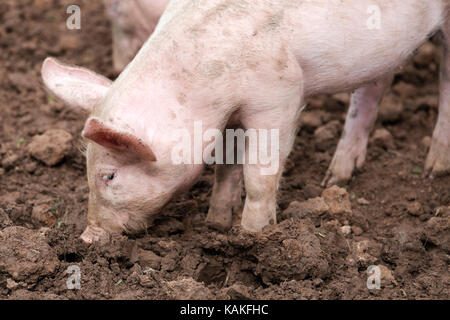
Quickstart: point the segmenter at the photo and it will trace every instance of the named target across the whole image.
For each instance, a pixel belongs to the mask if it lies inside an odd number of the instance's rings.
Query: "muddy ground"
[[[41,62],[49,55],[58,57],[66,62],[85,66],[113,78],[110,27],[100,1],[2,0],[0,7],[0,298],[5,299],[347,299],[448,299],[450,295],[449,261],[450,176],[431,180],[422,178],[422,170],[437,115],[438,73],[439,50],[436,39],[426,44],[396,77],[392,92],[385,98],[376,129],[382,129],[370,145],[366,164],[345,189],[334,188],[324,192],[320,185],[337,144],[343,125],[349,95],[323,96],[311,101],[281,184],[279,200],[279,224],[268,228],[260,235],[247,234],[237,227],[225,234],[210,230],[204,225],[212,183],[212,169],[208,168],[191,192],[170,204],[155,225],[141,235],[116,237],[109,245],[87,245],[78,239],[86,224],[88,188],[80,135],[86,115],[69,109],[46,93],[40,79]],[[67,6],[74,2],[80,4],[82,11],[82,30],[68,31],[65,24]],[[370,264],[381,267],[381,290],[369,290],[366,284]],[[81,290],[67,289],[68,267],[79,266],[81,273]]]

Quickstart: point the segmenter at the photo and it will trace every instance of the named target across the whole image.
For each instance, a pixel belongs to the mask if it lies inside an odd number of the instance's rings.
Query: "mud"
[[[450,176],[430,180],[422,178],[422,170],[437,114],[439,48],[436,39],[427,43],[396,77],[393,89],[385,99],[376,127],[378,131],[369,148],[367,162],[345,189],[323,190],[320,185],[343,128],[348,95],[320,96],[311,101],[304,118],[304,128],[300,131],[281,183],[279,199],[279,224],[267,227],[261,234],[249,234],[234,226],[227,234],[208,229],[204,223],[213,181],[212,168],[208,168],[193,190],[170,204],[152,227],[140,235],[115,237],[110,244],[86,245],[78,238],[86,225],[88,188],[80,135],[86,115],[69,109],[45,92],[38,72],[45,57],[51,55],[71,63],[84,66],[113,78],[110,26],[99,1],[77,1],[82,9],[82,30],[66,30],[66,8],[74,1],[38,0],[2,0],[0,6],[0,298],[5,299],[383,299],[448,299],[450,292],[449,264],[450,260]],[[366,269],[372,265],[381,266],[381,290],[368,290]],[[81,272],[81,289],[67,289],[68,267],[77,265]],[[49,138],[56,128],[67,133],[61,141]]]

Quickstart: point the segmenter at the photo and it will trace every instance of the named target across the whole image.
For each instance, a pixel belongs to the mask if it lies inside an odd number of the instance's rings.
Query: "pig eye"
[[[112,181],[115,177],[115,173],[110,173],[112,174],[105,175],[102,177],[103,181],[108,182],[108,181]]]

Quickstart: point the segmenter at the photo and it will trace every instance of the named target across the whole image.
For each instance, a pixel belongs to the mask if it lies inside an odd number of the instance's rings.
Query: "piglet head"
[[[178,182],[173,179],[174,173],[172,167],[163,161],[157,161],[157,157],[151,147],[133,131],[132,126],[119,126],[101,119],[95,114],[100,114],[106,97],[111,89],[111,81],[85,69],[63,64],[54,59],[47,59],[44,63],[42,70],[43,80],[48,89],[56,96],[63,100],[72,107],[84,109],[92,113],[85,124],[82,136],[87,142],[86,157],[89,189],[88,226],[80,238],[89,243],[105,238],[109,233],[119,233],[123,231],[136,231],[144,229],[152,215],[158,213],[176,191]],[[120,129],[124,127],[130,128],[126,130]]]
[[[134,231],[145,227],[147,215],[160,207],[157,199],[149,200],[154,191],[151,175],[155,170],[154,163],[158,160],[149,146],[133,134],[119,131],[110,125],[104,123],[96,117],[91,117],[86,121],[82,136],[89,141],[87,149],[87,161],[88,181],[90,190],[88,214],[88,226],[81,238],[87,242],[99,240],[107,233],[118,233],[124,230]]]

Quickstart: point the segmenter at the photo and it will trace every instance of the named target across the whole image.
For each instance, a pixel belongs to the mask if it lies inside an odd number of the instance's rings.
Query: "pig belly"
[[[321,93],[333,93],[353,90],[364,84],[380,78],[388,73],[394,72],[429,36],[439,28],[445,17],[447,1],[441,0],[426,1],[420,0],[374,0],[342,1],[332,0],[326,1],[315,0],[311,1],[303,1],[297,10],[287,17],[286,21],[298,26],[286,37],[302,68],[305,79],[305,95]],[[379,29],[372,23],[377,20],[375,4],[379,10]]]

